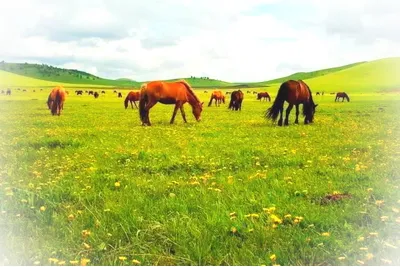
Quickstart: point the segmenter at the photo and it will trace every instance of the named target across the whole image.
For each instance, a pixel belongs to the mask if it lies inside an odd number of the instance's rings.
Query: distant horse
[[[344,92],[338,92],[336,95],[335,102],[340,100],[338,99],[341,98],[342,98],[342,102],[343,102],[345,98],[346,98],[349,103],[350,99],[348,95]]]
[[[228,91],[224,94],[228,95],[231,94],[231,93],[232,92]]]
[[[99,93],[98,92],[94,92],[94,94],[93,94],[95,98],[98,98],[99,97]]]
[[[118,98],[122,98],[122,93],[120,92],[118,92]]]
[[[102,94],[105,94],[105,91],[101,91]]]
[[[320,95],[320,92],[316,92],[316,95]]]
[[[268,93],[269,92],[260,92],[262,93],[258,93],[257,96],[257,100],[261,100],[260,101],[264,98],[267,102],[267,98],[270,103],[271,99]]]
[[[136,108],[138,108],[138,107],[135,102],[140,100],[140,92],[138,91],[130,91],[125,99],[124,104],[126,110],[128,106],[128,103],[129,101],[133,110],[133,104],[131,103],[134,103]]]
[[[253,94],[259,94],[255,91],[253,91]]]
[[[251,93],[251,91],[247,91],[247,93]]]
[[[48,107],[51,111],[52,116],[57,114],[59,116],[64,104],[66,97],[66,92],[64,88],[60,86],[55,86],[57,87],[53,88],[49,95],[47,103]]]
[[[208,93],[208,91],[204,91],[204,93]]]
[[[82,95],[83,93],[83,91],[81,90],[77,90],[75,91],[76,95]]]
[[[215,100],[215,106],[219,106],[221,102],[225,104],[225,97],[221,91],[213,91],[211,95],[211,96],[208,106],[211,106],[212,105],[212,101]]]
[[[11,91],[12,90],[8,89],[7,88],[6,95],[11,95]]]
[[[313,121],[315,110],[318,105],[314,104],[311,91],[307,84],[301,80],[297,81],[289,80],[283,83],[282,83],[279,89],[275,100],[272,106],[267,110],[265,115],[267,119],[272,119],[272,121],[275,121],[280,113],[280,117],[278,123],[279,126],[282,126],[283,114],[283,108],[285,100],[289,103],[289,105],[286,110],[286,115],[284,125],[289,125],[288,120],[290,112],[294,105],[296,106],[296,118],[295,123],[298,124],[299,106],[301,104],[303,104],[303,116],[305,116],[304,124],[312,123]]]
[[[191,105],[193,114],[197,121],[201,121],[201,115],[203,104],[195,94],[189,84],[185,80],[174,82],[167,82],[155,81],[142,85],[140,93],[139,108],[140,118],[142,122],[142,125],[151,125],[149,118],[149,110],[158,102],[165,104],[175,104],[175,106],[170,123],[173,124],[178,109],[180,109],[184,122],[187,123],[183,105],[187,102]]]
[[[236,91],[233,91],[231,94],[231,99],[228,108],[232,110],[241,110],[241,107],[244,96],[243,92],[240,90]]]
[[[95,93],[93,91],[89,91],[88,94],[89,95],[93,95]]]

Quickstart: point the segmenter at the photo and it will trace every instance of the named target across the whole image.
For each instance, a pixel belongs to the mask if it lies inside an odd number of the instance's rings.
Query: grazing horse
[[[243,92],[240,90],[236,91],[233,91],[231,94],[231,98],[228,109],[235,110],[241,110],[241,107],[244,96]]]
[[[11,91],[12,90],[8,89],[7,88],[6,95],[11,95]]]
[[[270,94],[269,96],[268,92],[260,92],[262,93],[258,93],[257,96],[257,100],[260,100],[261,101],[263,97],[267,102],[267,98],[269,102],[271,101]]]
[[[95,93],[93,91],[89,91],[88,94],[89,95],[93,95]]]
[[[345,98],[346,98],[349,103],[350,99],[348,95],[344,92],[338,92],[336,95],[335,102],[340,100],[338,99],[341,98],[342,98],[342,102],[343,102]]]
[[[170,123],[173,124],[178,109],[180,109],[184,122],[187,123],[183,105],[187,102],[191,105],[193,114],[197,121],[201,121],[201,115],[203,104],[195,94],[189,84],[185,80],[175,82],[171,82],[153,81],[146,84],[142,85],[140,93],[139,108],[140,118],[142,122],[142,125],[151,125],[149,118],[149,110],[158,102],[165,104],[175,104],[175,106]]]
[[[316,95],[320,95],[320,92],[316,92]]]
[[[99,93],[98,92],[94,92],[93,96],[96,98],[98,98],[99,97]]]
[[[121,92],[118,92],[118,98],[122,98],[123,97]]]
[[[280,113],[280,117],[278,123],[279,126],[282,126],[283,114],[283,108],[285,100],[290,104],[286,110],[286,115],[284,125],[289,125],[288,120],[290,112],[294,105],[296,106],[296,118],[295,123],[298,124],[299,109],[299,105],[303,103],[303,116],[305,116],[304,124],[312,123],[313,121],[315,110],[318,105],[314,104],[311,91],[307,84],[301,80],[297,81],[289,80],[283,83],[282,83],[279,89],[275,100],[272,106],[267,110],[265,115],[267,119],[272,119],[272,121],[275,121]]]
[[[136,108],[138,108],[138,107],[135,102],[140,100],[140,91],[130,91],[125,99],[124,104],[126,110],[128,106],[128,103],[129,101],[133,110],[133,104],[131,103],[134,103]]]
[[[213,98],[215,101],[215,106],[217,106],[217,103],[219,107],[221,102],[225,104],[225,97],[221,91],[213,91],[211,95],[211,96],[208,106],[211,106],[212,104]]]
[[[66,97],[66,93],[65,89],[61,86],[57,86],[53,88],[49,95],[47,103],[48,107],[51,111],[52,116],[57,114],[59,116],[64,104]]]
[[[101,91],[102,95],[103,94],[107,93],[105,91]]]
[[[228,91],[225,93],[226,95],[231,94],[231,93],[232,92]]]
[[[83,91],[81,90],[77,90],[75,91],[76,95],[82,95],[83,93]]]

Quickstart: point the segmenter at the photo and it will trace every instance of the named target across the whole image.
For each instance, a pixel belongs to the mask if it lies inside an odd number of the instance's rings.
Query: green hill
[[[10,63],[0,62],[0,70],[1,70],[28,77],[46,81],[61,83],[77,84],[88,85],[109,86],[128,87],[136,87],[140,85],[138,82],[126,79],[113,80],[101,78],[83,71],[68,69],[59,68],[43,64],[14,63]]]
[[[305,80],[310,87],[314,91],[336,92],[339,91],[362,92],[371,92],[392,91],[394,90],[399,91],[400,87],[400,57],[394,58],[387,58],[364,63],[345,69],[325,75]]]

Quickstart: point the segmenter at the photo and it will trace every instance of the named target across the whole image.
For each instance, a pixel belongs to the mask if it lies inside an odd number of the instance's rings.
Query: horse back
[[[283,84],[284,86],[287,90],[287,101],[291,104],[297,104],[301,103],[308,102],[310,98],[310,91],[308,87],[303,81],[299,80],[300,81],[289,80]]]
[[[168,82],[155,81],[148,83],[146,89],[146,94],[150,96],[158,101],[162,102],[164,100],[168,100],[168,102],[171,102],[172,100],[177,101],[181,101],[186,102],[188,101],[187,90],[184,84],[180,82]]]

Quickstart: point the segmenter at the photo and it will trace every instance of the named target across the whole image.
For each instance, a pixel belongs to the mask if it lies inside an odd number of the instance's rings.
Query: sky
[[[303,71],[309,71],[389,57],[400,56],[400,1],[395,0],[179,0],[37,0],[15,0],[0,2],[0,61],[42,63],[64,68],[79,69],[104,78],[128,78],[139,81],[203,76],[233,82],[252,82],[268,80]]]

